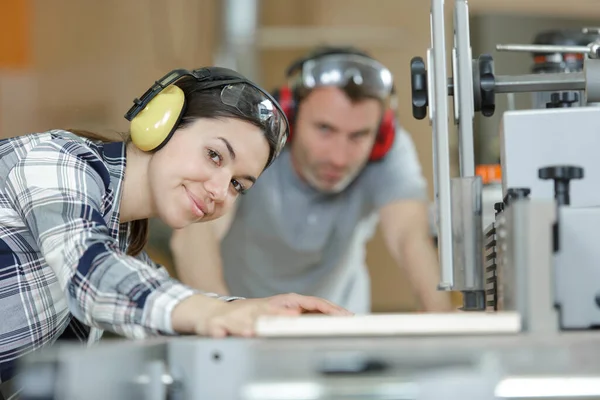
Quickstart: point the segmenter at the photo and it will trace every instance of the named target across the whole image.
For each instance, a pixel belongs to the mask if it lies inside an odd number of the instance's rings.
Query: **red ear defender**
[[[384,113],[374,145],[369,158],[369,161],[376,161],[381,160],[385,156],[392,146],[395,138],[396,130],[395,116],[392,109],[389,109]]]
[[[284,86],[280,89],[274,93],[274,98],[278,101],[290,124],[289,129],[289,134],[286,142],[290,142],[292,135],[292,128],[294,124],[295,110],[295,103],[293,93],[289,86]]]

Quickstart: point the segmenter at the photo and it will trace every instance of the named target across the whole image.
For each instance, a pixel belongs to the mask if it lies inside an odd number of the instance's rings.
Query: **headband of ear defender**
[[[279,105],[271,95],[234,70],[220,67],[208,67],[195,70],[178,69],[171,71],[153,85],[139,98],[133,100],[134,104],[124,116],[130,123],[130,133],[133,144],[143,151],[157,151],[166,144],[177,128],[185,112],[186,105],[185,94],[182,89],[173,84],[184,77],[192,76],[200,83],[197,91],[235,84],[246,84],[260,92],[279,109]]]

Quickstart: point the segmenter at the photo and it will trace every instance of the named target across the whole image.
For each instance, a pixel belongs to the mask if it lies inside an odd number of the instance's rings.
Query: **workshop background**
[[[77,127],[104,132],[127,130],[124,114],[134,97],[141,95],[153,81],[172,68],[183,67],[191,68],[214,64],[234,67],[269,89],[283,84],[283,72],[288,63],[314,45],[327,44],[355,45],[367,49],[393,71],[399,90],[399,117],[402,124],[413,136],[432,195],[432,156],[430,127],[427,121],[417,121],[411,116],[409,61],[414,56],[424,57],[430,41],[429,11],[431,2],[424,0],[162,0],[0,0],[0,138],[55,128]],[[530,73],[532,56],[525,53],[495,53],[495,43],[528,43],[542,30],[600,25],[600,1],[596,0],[470,0],[473,57],[485,52],[493,54],[497,74]],[[396,269],[378,233],[369,245],[367,262],[372,272],[373,312],[414,311],[418,306],[403,273]],[[498,96],[496,117],[476,120],[476,162],[486,164],[498,162],[497,137],[499,116],[508,106],[505,96]],[[169,266],[168,231],[154,223],[158,229],[153,233],[148,250],[155,260]],[[447,0],[446,11],[452,13],[453,1]],[[515,104],[527,106],[528,98],[521,98]],[[455,173],[458,159],[453,157]],[[450,143],[456,143],[456,134]]]

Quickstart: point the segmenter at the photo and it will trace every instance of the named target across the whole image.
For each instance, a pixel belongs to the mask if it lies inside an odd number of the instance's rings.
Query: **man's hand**
[[[390,204],[382,208],[380,212],[381,227],[386,245],[397,264],[405,271],[420,302],[426,311],[435,312],[447,312],[453,310],[451,299],[449,293],[436,290],[440,279],[438,256],[429,233],[428,209],[425,202],[414,200],[405,200]]]
[[[170,244],[171,251],[173,255],[177,277],[183,283],[196,289],[208,292],[217,293],[221,295],[228,295],[229,291],[224,279],[220,249],[220,242],[228,230],[235,214],[234,209],[224,216],[214,221],[196,223],[173,232]]]

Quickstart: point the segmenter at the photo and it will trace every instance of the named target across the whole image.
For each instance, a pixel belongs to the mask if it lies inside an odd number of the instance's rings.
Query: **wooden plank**
[[[520,314],[513,312],[497,312],[493,313],[479,312],[458,312],[445,314],[429,313],[383,314],[361,315],[350,317],[335,317],[319,315],[305,315],[298,317],[283,317],[271,316],[259,318],[256,325],[256,332],[259,337],[299,337],[384,336],[461,335],[508,334],[519,334],[522,328]]]

